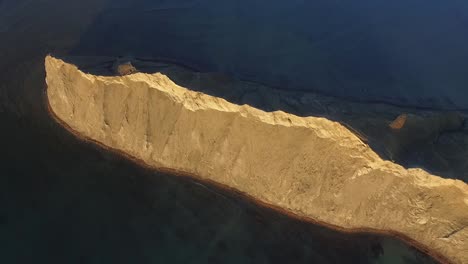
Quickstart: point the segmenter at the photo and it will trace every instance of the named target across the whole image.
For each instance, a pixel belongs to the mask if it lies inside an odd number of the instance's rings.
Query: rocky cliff
[[[113,149],[121,151],[155,168],[167,168],[192,175],[236,189],[260,201],[298,215],[349,230],[370,230],[394,233],[418,242],[422,246],[456,263],[468,263],[468,186],[462,181],[443,179],[419,169],[407,169],[388,161],[384,161],[348,129],[340,124],[324,118],[312,117],[300,117],[280,111],[265,112],[246,105],[236,105],[219,98],[188,90],[177,85],[164,75],[139,73],[116,77],[95,76],[83,73],[74,66],[49,56],[45,60],[48,87],[47,94],[51,111],[62,122],[81,136],[98,142]]]

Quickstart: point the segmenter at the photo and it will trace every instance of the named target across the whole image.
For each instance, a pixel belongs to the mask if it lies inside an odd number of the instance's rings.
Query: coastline
[[[381,230],[369,228],[346,228],[320,221],[308,216],[300,215],[300,212],[294,212],[265,202],[255,198],[249,194],[223,184],[218,183],[212,180],[202,178],[194,174],[165,167],[159,167],[153,166],[140,159],[132,156],[121,150],[107,146],[72,129],[69,125],[64,122],[55,114],[50,105],[47,94],[47,85],[44,79],[43,86],[43,101],[50,117],[69,133],[82,142],[88,144],[92,144],[106,151],[110,152],[126,159],[150,171],[172,174],[178,177],[182,177],[204,186],[210,189],[209,185],[213,186],[227,192],[233,197],[243,199],[250,203],[273,210],[294,219],[307,223],[313,224],[337,231],[346,234],[372,234],[385,236],[397,239],[414,248],[441,264],[455,264],[451,261],[447,257],[411,238],[401,233],[390,230]]]
[[[458,107],[452,107],[421,105],[417,105],[413,103],[400,103],[395,99],[384,100],[374,99],[363,99],[347,96],[341,96],[336,94],[330,93],[316,89],[311,90],[302,88],[294,88],[296,89],[286,90],[286,91],[291,93],[310,93],[325,97],[335,98],[353,103],[366,104],[381,104],[399,108],[409,108],[421,111],[453,111],[465,113],[468,113],[468,108]],[[209,72],[204,70],[202,66],[194,65],[190,65],[190,63],[185,63],[179,60],[166,58],[155,58],[151,59],[142,57],[135,57],[135,59],[147,62],[158,62],[169,63],[179,67],[187,69],[195,72],[204,73]],[[285,91],[278,86],[273,85],[266,82],[252,80],[248,78],[236,77],[237,80],[248,83],[264,86],[279,91]]]
[[[314,89],[311,90],[302,88],[297,88],[289,90],[282,89],[278,86],[273,85],[266,82],[258,81],[237,76],[236,80],[243,82],[263,86],[278,91],[284,91],[290,93],[309,93],[324,97],[334,98],[352,103],[362,104],[385,105],[397,108],[404,108],[413,109],[417,111],[446,111],[450,112],[453,111],[462,113],[468,116],[468,108],[460,107],[452,107],[421,105],[417,105],[413,103],[400,103],[395,99],[384,100],[374,99],[363,99],[347,96],[343,96]],[[180,60],[163,57],[147,57],[137,56],[133,59],[145,62],[166,63],[191,71],[199,73],[207,73],[211,71],[206,70],[206,66],[200,65],[196,65],[196,63],[184,62]],[[58,58],[67,61],[66,57],[80,57],[82,56],[58,56]],[[53,55],[49,53],[48,55]]]

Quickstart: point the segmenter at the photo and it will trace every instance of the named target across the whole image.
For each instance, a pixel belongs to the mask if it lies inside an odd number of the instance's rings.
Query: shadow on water
[[[468,108],[466,99],[468,95],[464,88],[468,78],[463,69],[468,67],[468,34],[465,29],[468,22],[468,4],[462,1],[439,2],[435,1],[376,1],[360,0],[349,2],[320,0],[316,1],[271,1],[261,0],[243,1],[177,0],[168,5],[166,1],[140,0],[136,1],[118,0],[109,2],[72,51],[76,55],[165,57],[196,66],[199,70],[221,72],[237,78],[255,80],[288,90],[314,91],[368,102],[379,100],[396,104],[434,107],[447,109]]]
[[[88,60],[67,57],[67,60],[94,74],[109,75],[113,58],[121,56],[138,60],[137,68],[144,72],[163,72],[178,84],[187,88],[223,98],[235,104],[247,104],[266,111],[280,110],[300,116],[322,116],[341,123],[357,134],[385,159],[391,159],[406,167],[419,167],[446,178],[468,180],[466,160],[468,153],[468,130],[442,134],[438,141],[415,146],[396,156],[388,153],[391,132],[387,125],[402,113],[426,113],[448,109],[459,109],[468,115],[464,105],[453,101],[468,95],[452,93],[452,88],[468,82],[455,70],[447,72],[439,67],[445,59],[454,57],[451,67],[457,68],[467,61],[460,61],[468,51],[461,47],[448,47],[468,38],[467,34],[457,34],[465,17],[452,17],[450,12],[468,7],[461,3],[442,4],[432,3],[421,6],[413,4],[358,1],[350,5],[326,1],[302,2],[269,1],[267,9],[263,0],[246,3],[201,0],[195,1],[156,2],[143,0],[132,2],[123,0],[109,2],[67,56],[109,56],[107,63],[90,65]],[[394,14],[411,29],[421,27],[420,23],[430,24],[426,16],[450,18],[443,26],[446,30],[440,33],[438,27],[425,35],[407,32],[395,24]],[[445,48],[443,58],[433,51],[435,45]],[[401,50],[400,45],[406,45],[410,55]],[[441,79],[452,81],[444,83],[444,89],[440,89]],[[432,54],[430,62],[420,58]],[[414,9],[423,15],[415,17]]]

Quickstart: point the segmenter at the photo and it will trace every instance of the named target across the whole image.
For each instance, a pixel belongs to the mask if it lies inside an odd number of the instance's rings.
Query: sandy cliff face
[[[46,66],[49,104],[53,113],[73,130],[81,135],[128,154],[155,168],[169,168],[190,174],[234,188],[266,203],[283,208],[299,215],[348,229],[362,228],[389,231],[404,235],[457,263],[468,263],[468,186],[460,181],[443,179],[418,169],[407,169],[382,159],[349,130],[338,123],[323,118],[309,117],[299,117],[279,111],[265,112],[246,105],[235,105],[222,99],[191,91],[177,85],[164,75],[139,73],[118,77],[102,77],[85,74],[72,65],[51,57],[46,57]]]

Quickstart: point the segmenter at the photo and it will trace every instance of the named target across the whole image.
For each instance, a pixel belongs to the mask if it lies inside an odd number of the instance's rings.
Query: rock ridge
[[[49,56],[45,58],[47,90],[47,96],[51,111],[75,132],[109,147],[117,149],[155,168],[168,168],[196,175],[200,177],[235,189],[266,203],[299,215],[348,229],[373,229],[401,234],[456,263],[468,263],[468,206],[468,186],[459,180],[443,179],[419,169],[406,169],[392,162],[383,160],[353,133],[341,124],[319,117],[300,117],[280,111],[265,112],[246,105],[235,105],[223,99],[188,90],[175,84],[166,75],[137,73],[118,77],[93,76],[79,71],[76,67]]]

